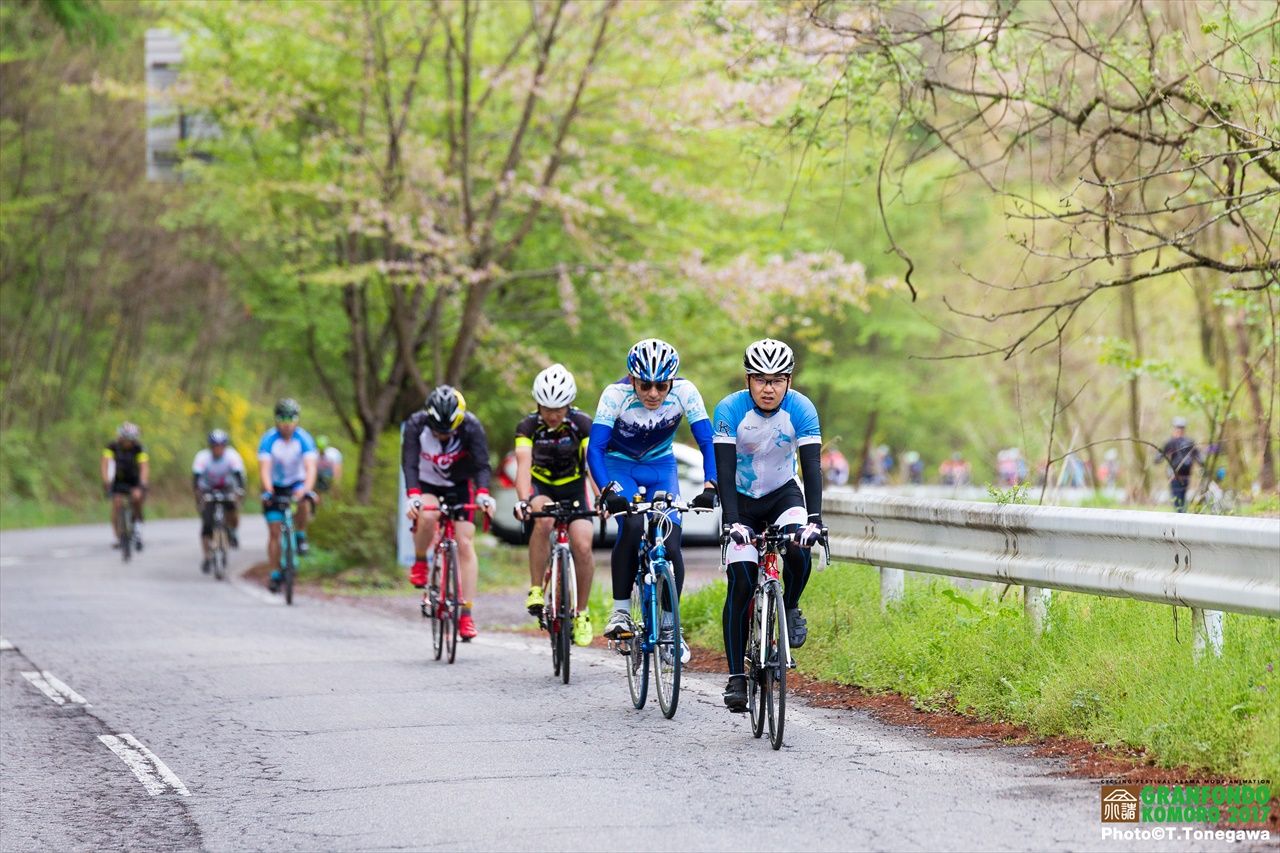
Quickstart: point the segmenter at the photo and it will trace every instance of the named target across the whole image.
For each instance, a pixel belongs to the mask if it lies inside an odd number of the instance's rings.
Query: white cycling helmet
[[[541,371],[534,380],[532,394],[538,404],[547,408],[554,409],[569,406],[576,397],[576,383],[571,373],[561,363],[556,363]]]
[[[792,349],[786,344],[775,339],[766,338],[750,344],[745,350],[743,362],[745,371],[750,374],[777,374],[792,375],[795,367],[795,358]]]
[[[627,362],[629,375],[642,381],[659,382],[671,380],[676,376],[679,368],[679,356],[674,347],[664,341],[655,338],[638,341],[630,350]]]

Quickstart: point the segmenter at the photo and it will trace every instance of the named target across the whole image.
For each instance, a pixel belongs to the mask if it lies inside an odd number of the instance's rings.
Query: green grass
[[[1054,592],[1047,633],[1038,639],[1030,635],[1014,595],[999,603],[990,592],[961,593],[944,580],[909,582],[905,598],[887,614],[880,614],[878,574],[868,566],[839,564],[814,575],[803,597],[810,639],[797,656],[800,670],[813,677],[909,696],[920,708],[950,708],[982,718],[1024,724],[1037,734],[1075,736],[1097,743],[1145,748],[1163,766],[1182,765],[1249,778],[1280,779],[1280,620],[1226,614],[1224,657],[1196,664],[1192,660],[1190,611],[1170,607],[1123,599]],[[685,597],[681,612],[690,642],[721,649],[720,611],[726,587],[722,581]]]

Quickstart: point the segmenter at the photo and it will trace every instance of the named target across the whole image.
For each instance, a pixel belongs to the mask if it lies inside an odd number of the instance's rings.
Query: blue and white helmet
[[[631,376],[642,381],[659,382],[671,380],[676,376],[679,368],[679,355],[673,346],[659,339],[652,338],[639,341],[630,350],[627,361],[628,371]]]

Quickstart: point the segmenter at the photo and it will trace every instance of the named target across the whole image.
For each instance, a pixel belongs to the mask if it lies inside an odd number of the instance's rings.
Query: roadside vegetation
[[[907,584],[903,601],[880,613],[878,572],[869,566],[839,563],[814,574],[803,596],[810,640],[796,654],[799,670],[812,677],[856,686],[872,693],[895,692],[909,697],[919,708],[952,710],[990,720],[1022,724],[1038,735],[1067,735],[1100,744],[1144,749],[1160,766],[1186,766],[1243,778],[1280,779],[1280,621],[1228,613],[1225,618],[1225,646],[1222,658],[1193,662],[1190,611],[1137,601],[1054,592],[1049,612],[1049,629],[1038,639],[1027,629],[1015,588],[999,600],[991,590],[961,591],[945,580],[916,577]],[[691,643],[722,650],[720,614],[726,586],[720,581],[685,597],[681,615]]]

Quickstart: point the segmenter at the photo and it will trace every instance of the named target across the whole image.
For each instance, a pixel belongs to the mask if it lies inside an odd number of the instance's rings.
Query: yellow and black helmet
[[[428,425],[433,431],[443,433],[453,432],[462,424],[466,411],[466,404],[463,395],[450,385],[441,385],[434,389],[428,397],[424,405]]]

